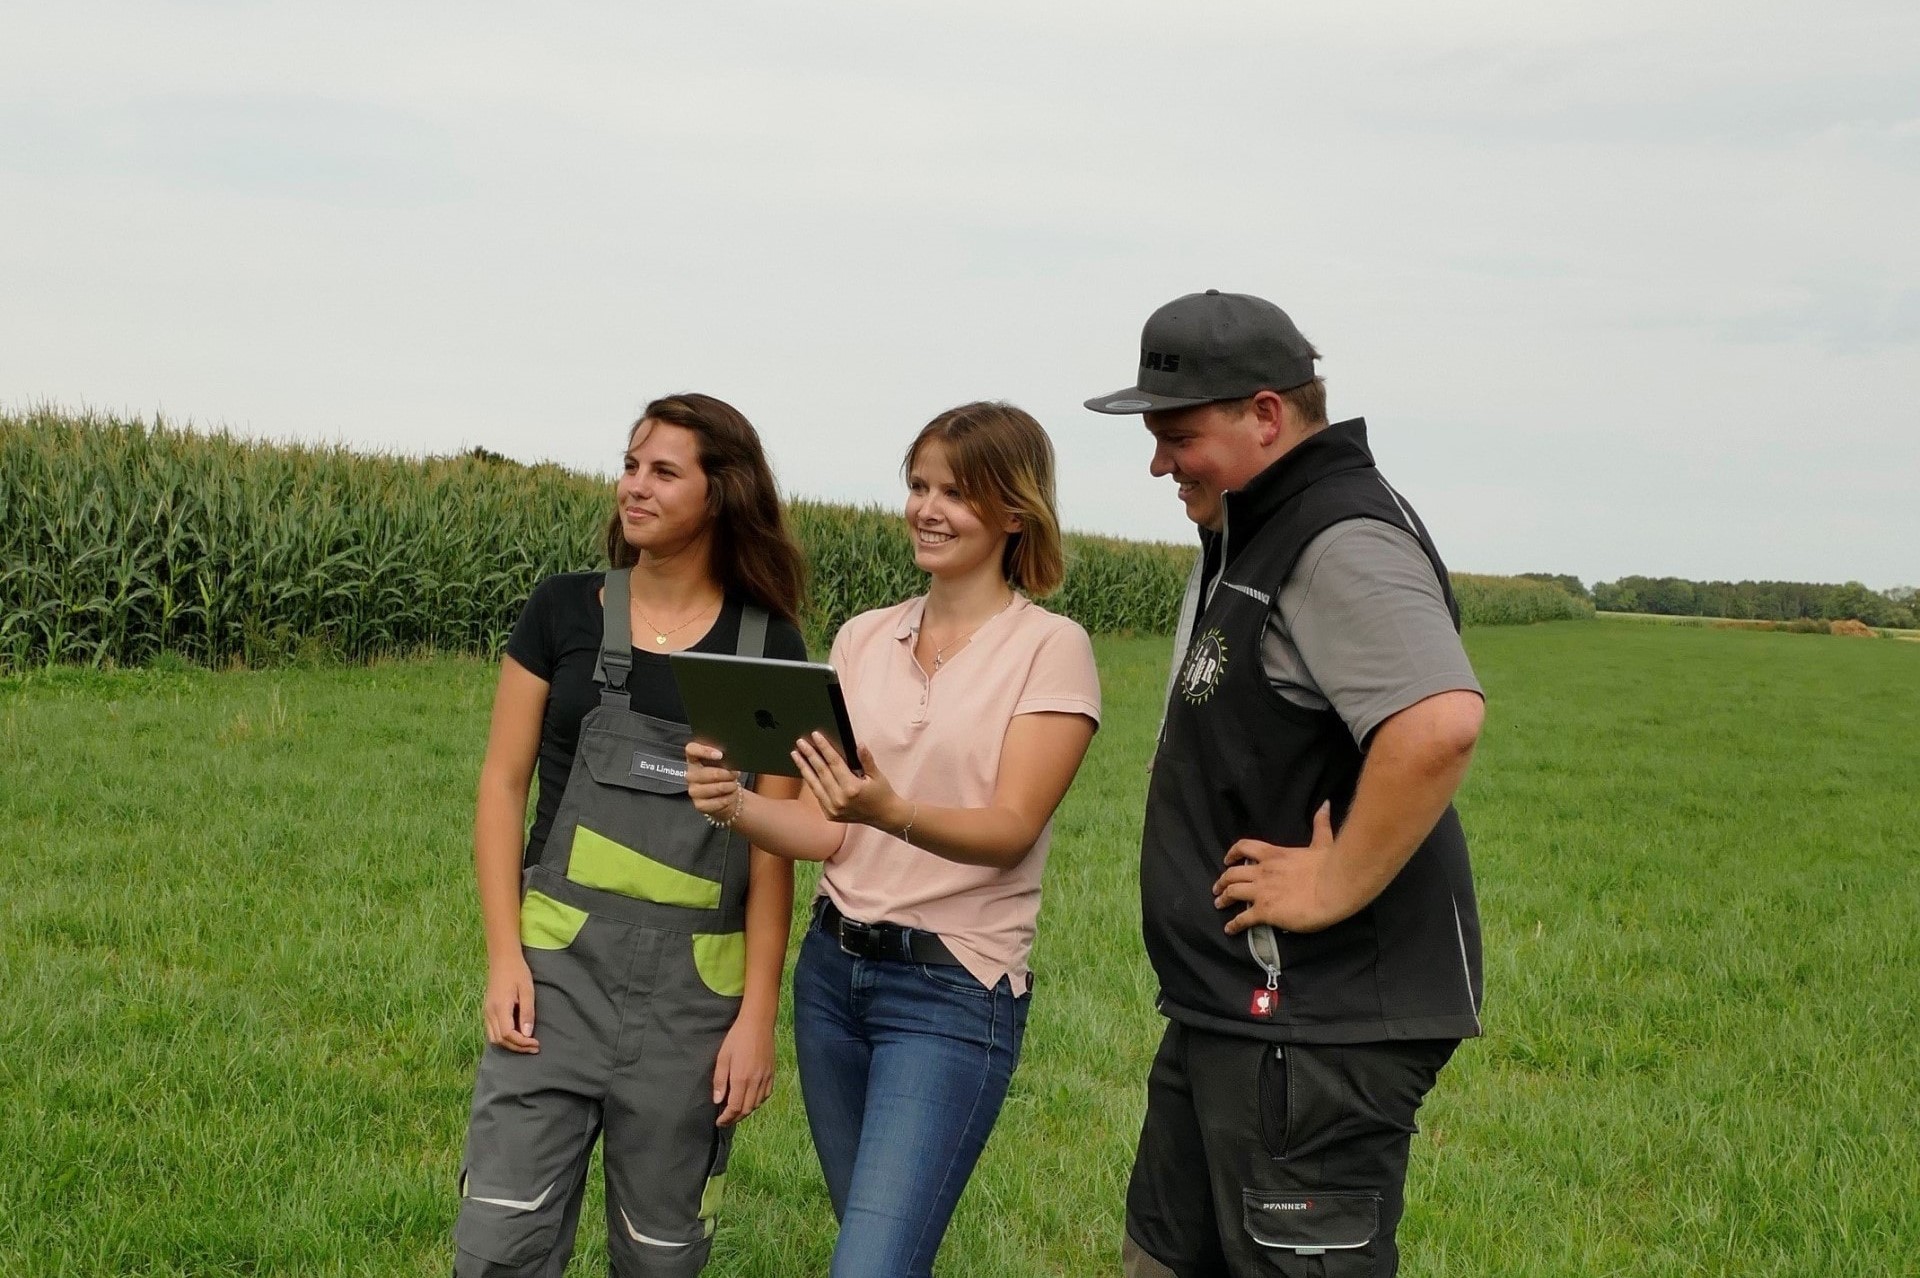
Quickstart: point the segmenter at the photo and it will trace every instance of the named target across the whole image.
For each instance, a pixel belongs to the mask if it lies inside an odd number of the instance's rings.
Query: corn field
[[[533,584],[550,573],[596,567],[611,500],[611,481],[559,469],[473,457],[419,460],[358,454],[342,448],[265,444],[100,416],[38,411],[0,417],[0,669],[55,663],[138,665],[172,652],[204,665],[265,665],[298,659],[358,661],[421,650],[497,653]],[[856,612],[901,599],[924,588],[896,512],[797,500],[789,507],[812,569],[806,628],[816,641]],[[1071,537],[1069,583],[1051,603],[1099,632],[1171,630],[1189,553],[1171,547]]]
[[[367,659],[423,650],[497,653],[531,587],[546,574],[596,567],[611,500],[608,479],[479,456],[418,460],[355,453],[343,448],[257,443],[134,421],[42,410],[0,417],[0,670],[50,664],[141,665],[169,652],[208,666]],[[856,612],[897,601],[924,588],[896,511],[798,500],[788,508],[812,570],[804,627],[816,645]],[[1192,548],[1069,534],[1066,585],[1047,603],[1096,633],[1166,633],[1172,630]],[[1577,614],[1577,600],[1541,583],[1463,576],[1455,581],[1470,622],[1528,621]]]
[[[1551,583],[1528,578],[1496,576],[1466,573],[1452,573],[1451,582],[1465,622],[1474,625],[1514,625],[1556,620],[1591,619],[1595,616],[1595,604]]]
[[[810,565],[809,631],[829,635],[846,619],[866,609],[889,604],[925,590],[925,576],[916,568],[899,510],[796,500],[787,509]],[[1180,599],[1194,553],[1192,548],[1069,533],[1066,538],[1067,574],[1062,588],[1044,602],[1049,609],[1072,617],[1092,633],[1170,633],[1176,624]]]

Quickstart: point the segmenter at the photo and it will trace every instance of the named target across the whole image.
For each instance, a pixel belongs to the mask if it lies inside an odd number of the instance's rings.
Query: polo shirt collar
[[[911,599],[903,610],[894,632],[895,639],[904,641],[913,639],[921,628],[928,600],[926,594]],[[1017,613],[1033,602],[1016,589],[1013,600],[997,617]],[[995,618],[989,618],[987,622],[983,622],[981,628],[990,624]]]
[[[927,595],[914,597],[903,610],[895,630],[895,638],[899,640],[910,640],[916,635],[921,627],[927,602]]]

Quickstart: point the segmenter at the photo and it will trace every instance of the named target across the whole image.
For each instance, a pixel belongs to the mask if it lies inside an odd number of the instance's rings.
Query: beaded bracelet
[[[744,787],[737,786],[735,801],[731,813],[722,821],[709,814],[703,814],[710,825],[715,828],[730,830],[741,814],[744,804]]]

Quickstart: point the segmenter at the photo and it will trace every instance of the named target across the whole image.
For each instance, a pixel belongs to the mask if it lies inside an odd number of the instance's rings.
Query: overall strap
[[[618,708],[631,708],[628,686],[632,665],[631,624],[629,614],[631,569],[614,569],[605,573],[603,593],[603,629],[593,677],[600,686],[601,704]]]
[[[739,611],[739,641],[733,645],[733,656],[766,656],[766,610],[758,603],[741,604]],[[743,771],[739,776],[739,783],[751,791],[761,779],[749,771]]]
[[[770,616],[765,609],[752,603],[748,603],[743,606],[735,655],[757,657],[764,656]]]

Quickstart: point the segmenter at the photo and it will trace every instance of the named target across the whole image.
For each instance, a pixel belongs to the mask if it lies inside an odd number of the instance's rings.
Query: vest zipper
[[[1220,548],[1219,565],[1211,583],[1207,585],[1201,604],[1203,610],[1210,605],[1213,596],[1222,580],[1229,557],[1228,535],[1229,531],[1227,494],[1223,493],[1222,498]]]

